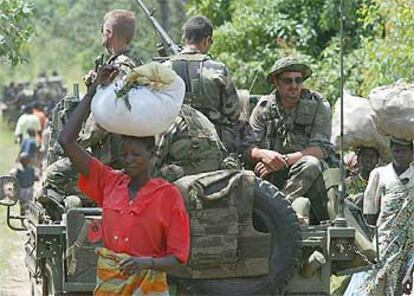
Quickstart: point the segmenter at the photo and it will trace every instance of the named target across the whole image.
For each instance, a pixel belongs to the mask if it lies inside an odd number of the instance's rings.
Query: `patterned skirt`
[[[97,268],[97,285],[94,291],[94,295],[99,296],[131,296],[167,296],[169,295],[166,274],[167,273],[153,270],[142,270],[139,274],[131,275],[127,275],[121,274],[117,264],[123,260],[129,258],[129,255],[116,253],[106,248],[100,248],[95,251],[99,254]]]

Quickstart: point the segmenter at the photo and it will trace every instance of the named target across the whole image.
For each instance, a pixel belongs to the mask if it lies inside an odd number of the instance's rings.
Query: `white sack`
[[[391,85],[375,88],[369,95],[369,99],[372,107],[375,113],[374,120],[377,128],[380,133],[384,135],[390,135],[400,139],[410,141],[414,140],[414,84],[396,83]]]
[[[123,98],[117,98],[116,91],[122,88],[124,80],[118,79],[113,83],[105,87],[99,87],[91,103],[91,111],[97,123],[106,130],[112,133],[139,137],[152,136],[160,133],[166,130],[173,122],[181,109],[185,93],[185,84],[181,78],[173,71],[162,65],[158,64],[154,66],[158,69],[157,70],[161,69],[165,75],[166,68],[173,73],[166,73],[173,76],[172,82],[162,87],[161,90],[154,90],[146,86],[135,86],[128,91],[128,99],[131,106],[130,111]]]
[[[344,94],[344,149],[355,148],[362,146],[375,148],[379,151],[380,155],[383,160],[390,160],[389,142],[388,138],[384,137],[377,132],[372,116],[375,114],[370,105],[370,103],[367,99],[351,95],[345,91]],[[340,100],[338,99],[335,106],[332,122],[332,138],[331,140],[338,149],[340,146]]]

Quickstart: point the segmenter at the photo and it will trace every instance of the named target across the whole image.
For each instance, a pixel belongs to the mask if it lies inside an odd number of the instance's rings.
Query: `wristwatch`
[[[289,156],[286,154],[282,156],[286,163],[286,164],[285,168],[289,168],[290,164],[289,166]]]

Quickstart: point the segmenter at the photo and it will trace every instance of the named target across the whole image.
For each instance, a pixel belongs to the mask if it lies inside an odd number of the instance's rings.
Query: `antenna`
[[[334,225],[338,227],[347,227],[347,222],[344,216],[344,202],[346,194],[345,174],[344,167],[344,136],[343,132],[344,128],[344,60],[344,9],[344,1],[340,0],[340,151],[341,149],[340,169],[341,183],[339,187],[339,194],[338,209],[336,217],[334,221]]]

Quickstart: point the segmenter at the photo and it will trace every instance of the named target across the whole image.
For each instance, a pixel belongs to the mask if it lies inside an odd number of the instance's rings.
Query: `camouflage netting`
[[[379,152],[381,157],[384,161],[388,161],[390,158],[389,139],[379,133],[375,127],[374,120],[373,121],[374,112],[370,105],[370,103],[367,99],[350,95],[349,93],[345,91],[344,96],[344,149],[355,148],[362,146],[376,148]],[[331,140],[335,145],[338,150],[340,146],[340,100],[336,101],[332,122],[332,138]]]
[[[369,95],[369,99],[374,112],[374,119],[376,127],[380,133],[387,136],[390,135],[400,139],[410,141],[414,140],[414,84],[396,83],[391,85],[375,88]]]

